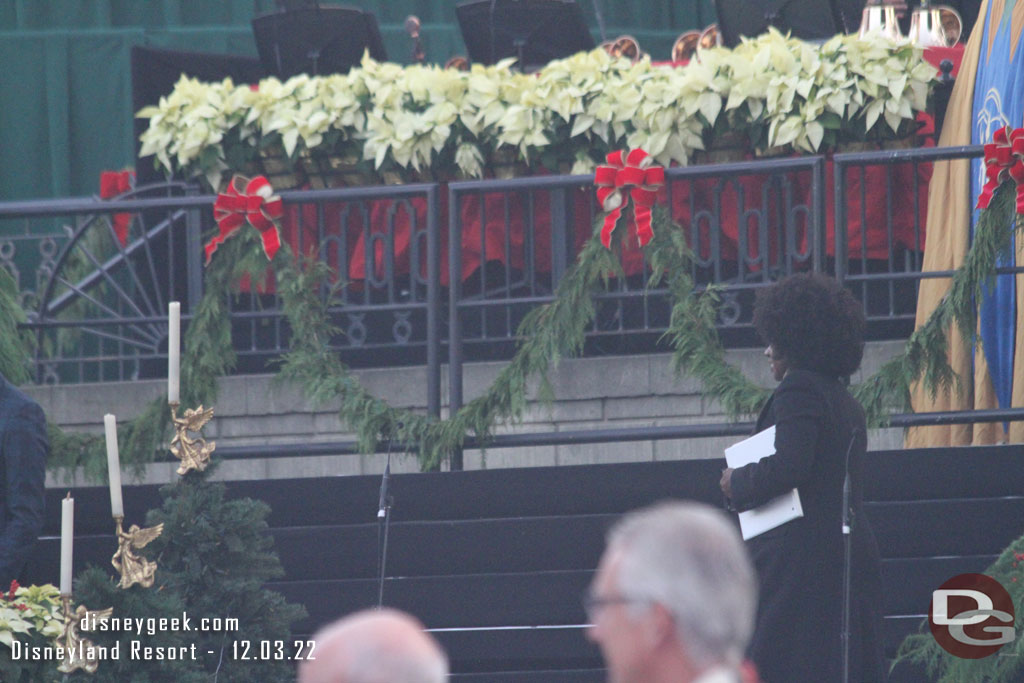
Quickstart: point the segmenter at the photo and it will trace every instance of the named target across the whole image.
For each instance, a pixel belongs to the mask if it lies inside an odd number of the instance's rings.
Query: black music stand
[[[267,73],[283,79],[298,74],[322,75],[346,72],[361,61],[365,50],[369,50],[371,57],[381,62],[387,59],[376,18],[372,13],[346,6],[311,6],[270,13],[254,18],[252,23],[258,54]]]
[[[843,24],[836,0],[713,0],[723,41],[726,46],[734,47],[740,43],[741,36],[755,37],[767,31],[771,25],[783,32],[804,40],[826,40],[843,31]],[[856,20],[859,26],[859,15]]]
[[[553,60],[595,48],[595,42],[587,26],[581,9],[575,0],[465,0],[456,6],[456,14],[471,62],[493,64],[507,57],[517,57],[518,67],[524,71],[533,71]]]

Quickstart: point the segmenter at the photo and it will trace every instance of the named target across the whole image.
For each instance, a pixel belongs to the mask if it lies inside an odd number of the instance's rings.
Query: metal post
[[[570,258],[568,247],[568,237],[569,233],[567,221],[568,216],[567,205],[569,197],[564,186],[550,190],[551,222],[551,248],[552,286],[556,287],[564,275],[567,269]]]
[[[819,156],[815,158],[812,170],[811,200],[811,218],[814,227],[809,231],[812,241],[811,249],[812,267],[813,271],[819,273],[823,272],[827,247],[827,223],[825,193],[826,195],[825,157]]]
[[[459,302],[461,298],[461,237],[459,193],[449,185],[448,198],[449,238],[448,248],[449,254],[449,417],[454,416],[462,406],[462,344],[459,314]],[[463,469],[463,451],[459,449],[450,454],[450,469],[454,471]]]
[[[440,385],[440,344],[439,323],[441,312],[440,283],[439,218],[439,187],[435,183],[426,193],[427,207],[426,224],[427,234],[426,275],[427,279],[426,342],[427,382],[427,414],[434,417],[440,417],[441,390]]]
[[[847,223],[847,206],[845,186],[846,170],[846,164],[839,159],[833,158],[834,172],[834,230],[835,278],[841,283],[845,281],[847,266]]]
[[[190,314],[194,314],[203,293],[203,276],[201,259],[203,251],[201,239],[202,221],[198,206],[186,210],[186,262],[187,310]],[[185,191],[186,196],[192,197],[199,195],[199,187],[189,184]],[[173,298],[173,292],[168,292],[169,297]]]

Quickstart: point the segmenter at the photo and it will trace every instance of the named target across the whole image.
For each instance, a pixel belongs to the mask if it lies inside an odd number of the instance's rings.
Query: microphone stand
[[[488,16],[490,49],[489,56],[491,64],[495,63],[497,61],[495,56],[496,38],[495,13],[497,0],[491,0],[489,7],[489,12]]]
[[[404,27],[413,42],[411,54],[411,63],[422,64],[425,62],[425,52],[423,48],[420,31],[421,31],[421,21],[414,15],[410,15],[405,19]]]
[[[601,7],[602,0],[591,0],[598,24],[602,43],[607,41],[605,24]]]
[[[383,608],[383,598],[390,518],[393,499],[389,490],[391,450],[392,442],[389,437],[386,466],[382,478],[377,516],[378,522],[378,567],[379,571],[378,608]]]
[[[842,630],[841,634],[842,650],[843,683],[849,683],[850,669],[850,631],[851,609],[851,570],[853,513],[850,501],[851,493],[851,486],[849,470],[850,455],[860,429],[855,427],[846,453],[842,499],[842,530],[844,542],[843,595]]]
[[[337,35],[332,37],[318,47],[309,50],[306,56],[312,63],[312,75],[319,75],[319,60],[324,51],[333,46],[343,36]]]

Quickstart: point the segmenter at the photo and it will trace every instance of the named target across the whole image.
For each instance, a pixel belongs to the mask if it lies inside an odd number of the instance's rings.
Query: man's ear
[[[653,603],[650,608],[648,617],[645,621],[645,632],[644,637],[648,640],[648,644],[652,649],[663,646],[667,643],[674,645],[677,640],[677,636],[675,620],[669,610],[659,603]]]

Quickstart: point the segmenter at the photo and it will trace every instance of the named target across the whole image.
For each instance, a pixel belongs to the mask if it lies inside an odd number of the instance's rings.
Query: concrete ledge
[[[725,422],[720,405],[704,396],[696,379],[672,375],[669,354],[562,360],[552,377],[556,398],[551,404],[536,401],[536,391],[519,424],[497,426],[495,433],[540,432]],[[286,385],[268,374],[221,378],[215,416],[206,431],[207,438],[216,440],[219,447],[355,440],[354,435],[340,420],[333,405],[312,405],[298,387]],[[464,452],[466,469],[722,457],[722,450],[739,437],[584,445],[527,447]],[[102,434],[102,415],[111,411],[122,421],[133,419],[151,400],[166,395],[165,381],[144,381],[62,386],[30,386],[25,389],[41,403],[50,420],[67,429]],[[215,479],[247,479],[378,474],[384,470],[384,454],[270,458],[223,462]],[[419,411],[426,410],[426,369],[422,367],[366,370],[355,372],[369,392],[397,406]],[[774,385],[761,349],[728,350],[726,357],[756,383],[767,388]],[[464,374],[464,397],[467,402],[485,391],[505,363],[467,364]],[[872,373],[904,347],[901,341],[868,344],[863,368],[855,382]],[[133,483],[163,483],[175,480],[175,463],[160,463],[148,466],[140,479],[124,478]],[[902,429],[874,430],[869,437],[870,448],[900,448]],[[418,470],[415,457],[396,455],[391,463],[393,472]],[[51,473],[47,485],[67,485],[65,475]],[[448,401],[447,370],[442,368],[442,399]],[[72,473],[72,482],[87,484],[80,473]]]

